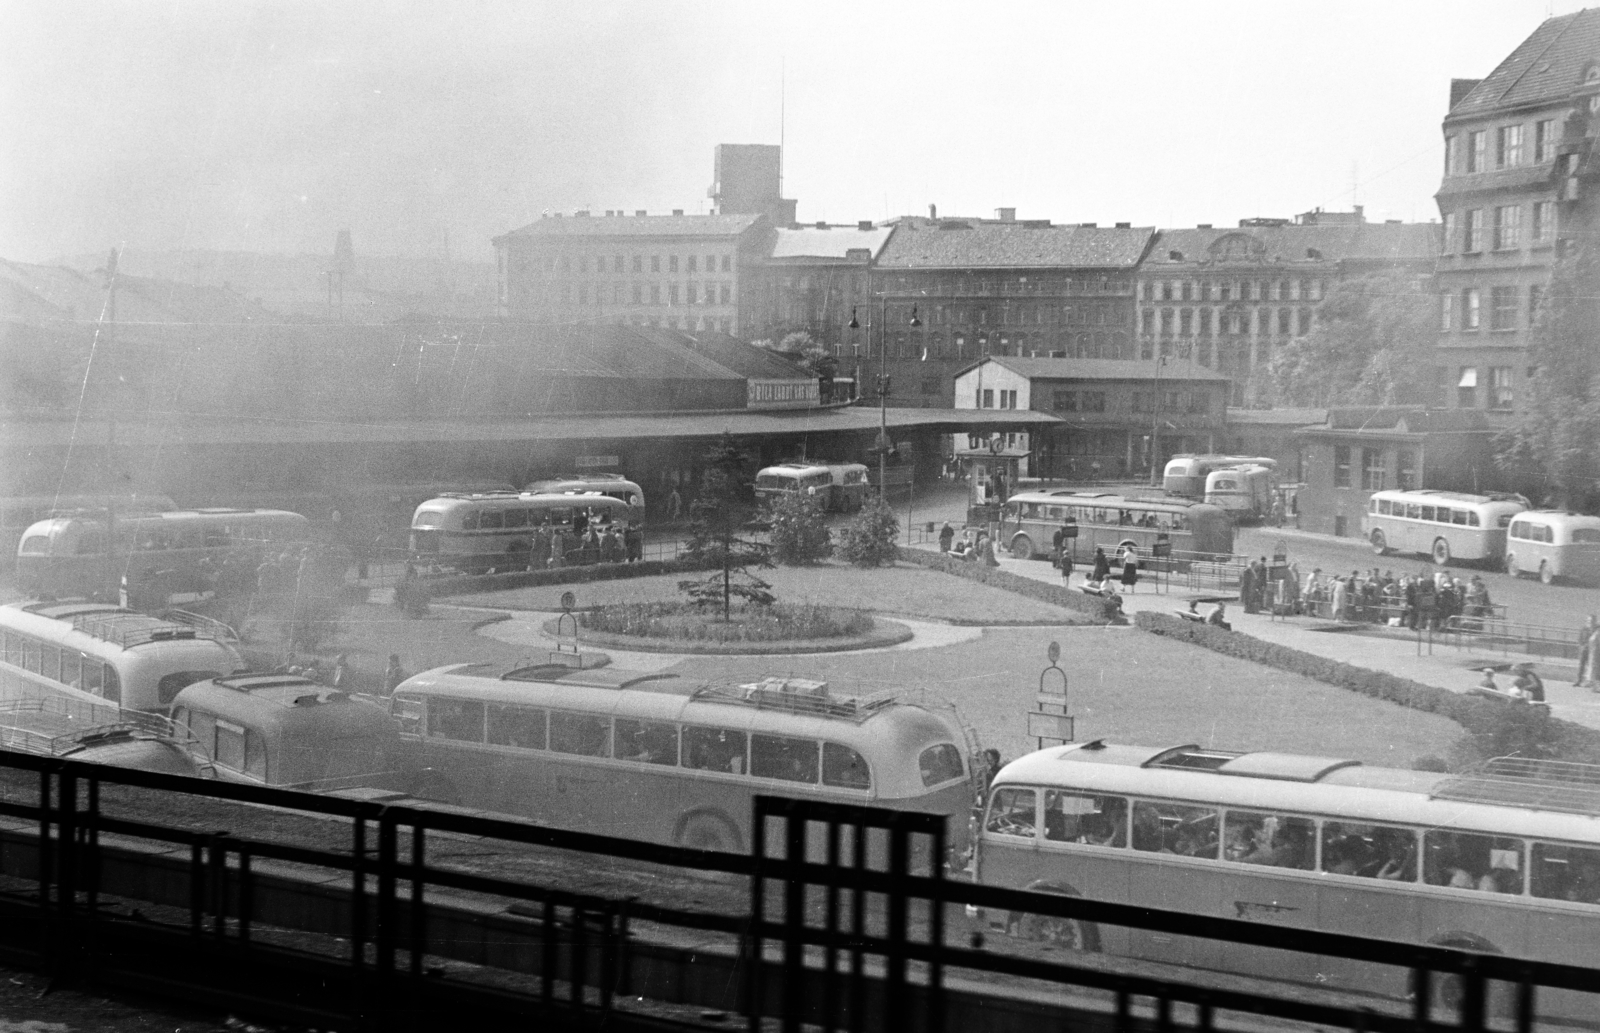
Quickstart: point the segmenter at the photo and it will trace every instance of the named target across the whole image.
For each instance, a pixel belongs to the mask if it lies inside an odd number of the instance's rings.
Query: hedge
[[[1110,605],[1103,598],[1013,574],[975,562],[956,559],[944,554],[921,549],[901,547],[898,558],[907,562],[977,582],[1082,613],[1090,624],[1127,624],[1119,607]]]
[[[1295,674],[1420,711],[1439,714],[1458,723],[1469,733],[1472,751],[1481,757],[1519,754],[1570,759],[1600,759],[1600,731],[1549,716],[1547,710],[1458,693],[1264,641],[1243,633],[1151,611],[1135,613],[1134,624],[1144,631],[1201,646],[1212,651]]]
[[[569,566],[544,570],[511,572],[502,574],[457,575],[421,579],[430,597],[477,593],[487,591],[648,577],[660,575],[698,572],[721,568],[720,562],[680,557],[669,560],[657,560],[628,563],[604,563],[580,566]],[[754,564],[759,561],[753,556],[740,559],[737,563]]]

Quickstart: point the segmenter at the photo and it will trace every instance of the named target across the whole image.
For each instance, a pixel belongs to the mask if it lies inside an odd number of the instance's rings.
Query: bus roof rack
[[[893,690],[857,697],[832,696],[828,692],[828,683],[804,679],[770,677],[759,682],[734,685],[707,685],[694,692],[692,698],[699,701],[723,703],[845,720],[860,723],[903,698],[901,692]]]
[[[219,640],[219,635],[214,630],[195,627],[112,605],[86,602],[57,602],[28,603],[23,609],[37,615],[66,622],[75,630],[125,648],[156,642],[204,638]]]
[[[1429,795],[1436,799],[1520,807],[1600,817],[1600,765],[1516,757],[1500,757],[1441,781]]]

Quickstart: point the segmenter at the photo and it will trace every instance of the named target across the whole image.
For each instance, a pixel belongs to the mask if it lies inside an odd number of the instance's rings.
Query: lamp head
[[[920,320],[918,317],[918,307],[914,303],[911,314],[910,326],[915,327],[919,327],[922,325]]]
[[[859,329],[860,325],[857,319],[856,312],[856,307],[852,305],[851,317],[847,327],[853,330]]]

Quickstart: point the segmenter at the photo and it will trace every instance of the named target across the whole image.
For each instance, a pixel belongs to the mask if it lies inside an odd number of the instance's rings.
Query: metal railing
[[[1472,651],[1483,650],[1507,655],[1512,653],[1545,658],[1578,660],[1582,646],[1582,633],[1577,629],[1508,621],[1500,616],[1492,617],[1455,615],[1446,620],[1443,630],[1458,648]]]

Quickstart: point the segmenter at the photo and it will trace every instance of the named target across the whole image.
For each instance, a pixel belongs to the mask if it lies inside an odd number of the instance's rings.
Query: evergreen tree
[[[1600,249],[1579,245],[1557,263],[1530,335],[1529,362],[1534,368],[1527,405],[1517,425],[1500,438],[1499,460],[1509,470],[1544,478],[1559,504],[1576,508],[1589,506],[1600,471],[1600,332]]]
[[[840,556],[857,566],[870,567],[893,563],[898,555],[899,524],[895,514],[881,495],[876,495],[850,521],[842,531],[837,549]]]
[[[707,607],[721,603],[724,621],[730,618],[732,597],[766,607],[775,601],[770,585],[750,571],[749,566],[771,567],[768,545],[759,536],[766,528],[747,472],[748,460],[726,432],[705,458],[706,468],[699,493],[690,506],[690,534],[684,550],[690,557],[708,560],[718,568],[706,579],[680,581],[678,587],[698,605]]]
[[[773,558],[779,563],[790,565],[812,564],[829,556],[833,550],[832,535],[826,524],[822,508],[813,497],[802,491],[786,492],[770,509],[770,536]]]
[[[1436,306],[1433,296],[1421,290],[1414,278],[1395,271],[1341,282],[1331,288],[1317,310],[1317,325],[1306,335],[1295,338],[1277,350],[1269,368],[1276,404],[1308,406],[1424,404],[1434,388],[1429,378],[1434,359]]]

